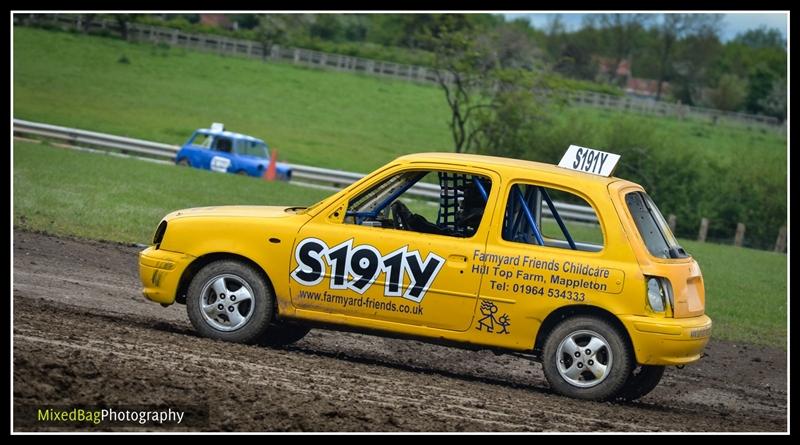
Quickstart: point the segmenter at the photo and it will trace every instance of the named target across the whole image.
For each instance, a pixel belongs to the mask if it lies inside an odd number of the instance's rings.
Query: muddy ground
[[[209,412],[193,430],[224,431],[787,431],[787,375],[786,350],[712,340],[707,350],[708,357],[684,369],[668,368],[660,386],[639,401],[625,404],[585,402],[557,396],[550,391],[539,365],[515,356],[455,349],[413,341],[386,339],[374,336],[316,330],[291,347],[277,349],[224,343],[195,336],[182,304],[165,308],[145,300],[139,290],[136,246],[62,238],[15,230],[13,242],[13,338],[14,430],[142,430],[136,426],[31,423],[30,407],[90,405],[104,407],[154,405],[162,407],[190,405],[192,412]]]

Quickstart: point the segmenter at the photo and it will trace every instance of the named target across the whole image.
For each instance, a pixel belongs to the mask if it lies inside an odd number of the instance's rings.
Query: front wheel
[[[239,343],[255,343],[264,335],[273,317],[274,303],[272,292],[260,273],[248,264],[234,260],[220,260],[207,265],[198,272],[192,280],[187,292],[186,304],[188,315],[193,326],[203,336],[221,340]]]
[[[544,374],[552,389],[559,394],[575,398],[600,401],[613,399],[624,386],[631,372],[633,361],[631,352],[623,335],[611,324],[600,318],[588,316],[577,316],[565,320],[555,327],[545,341],[542,359]]]

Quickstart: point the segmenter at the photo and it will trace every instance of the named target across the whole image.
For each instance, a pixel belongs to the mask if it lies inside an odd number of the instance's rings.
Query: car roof
[[[522,178],[529,177],[532,172],[549,176],[554,180],[563,179],[563,180],[578,179],[587,183],[595,183],[601,187],[622,179],[613,176],[608,177],[567,169],[550,164],[532,161],[484,155],[438,152],[412,154],[399,157],[396,161],[406,163],[419,163],[426,162],[460,164],[465,166],[484,167],[504,170],[500,173],[509,174]]]
[[[222,136],[229,137],[235,139],[241,139],[253,142],[258,142],[265,143],[263,140],[239,133],[232,132],[228,131],[217,131],[209,129],[198,129],[196,133],[207,135],[218,136]]]

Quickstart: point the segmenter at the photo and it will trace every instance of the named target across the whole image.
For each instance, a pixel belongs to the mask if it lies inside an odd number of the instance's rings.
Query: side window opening
[[[243,139],[237,140],[237,147],[236,152],[240,154],[253,156],[263,158],[269,158],[267,151],[267,147],[264,143],[257,141]]]
[[[344,223],[458,237],[470,237],[474,235],[482,220],[491,187],[491,180],[486,177],[469,173],[425,170],[415,170],[397,174],[387,179],[350,201]]]
[[[594,252],[602,250],[604,242],[602,233],[596,214],[589,216],[584,212],[575,211],[580,207],[592,208],[584,199],[573,194],[559,190],[531,184],[514,184],[511,188],[507,200],[502,231],[503,239],[515,242],[567,249]]]
[[[224,137],[215,137],[212,147],[213,148],[218,151],[229,153],[231,153],[232,149],[232,143],[231,139]]]

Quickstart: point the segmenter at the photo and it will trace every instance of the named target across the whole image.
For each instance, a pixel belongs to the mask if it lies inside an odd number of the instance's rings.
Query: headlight
[[[651,309],[656,312],[665,312],[666,304],[665,298],[666,294],[659,279],[657,278],[649,278],[647,284],[647,292],[648,302]]]

